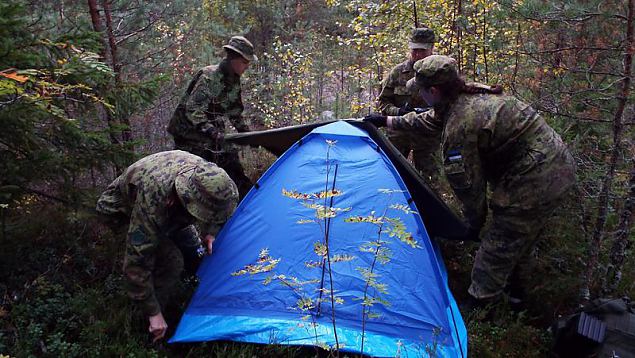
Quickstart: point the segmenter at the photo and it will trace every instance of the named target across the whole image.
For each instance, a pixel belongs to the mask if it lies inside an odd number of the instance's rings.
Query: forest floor
[[[227,342],[211,342],[191,344],[152,344],[147,331],[147,324],[134,309],[120,288],[122,280],[121,266],[123,251],[123,238],[115,237],[89,209],[71,210],[62,205],[34,196],[13,206],[3,220],[0,249],[0,357],[69,357],[102,356],[153,357],[163,356],[186,357],[218,356],[223,357],[302,357],[327,355],[312,348],[256,345]],[[571,211],[567,209],[552,219],[542,241],[532,255],[532,273],[527,282],[527,298],[525,308],[517,314],[504,303],[487,311],[463,312],[468,331],[470,357],[542,357],[548,355],[551,343],[549,327],[557,318],[571,313],[577,307],[584,253],[575,233],[569,232]],[[449,276],[450,287],[459,303],[465,298],[474,254],[478,243],[440,242]],[[193,285],[184,282],[175,306],[166,315],[170,328],[174,328],[192,293]],[[258,176],[274,159],[252,151],[243,158],[250,164],[249,175]],[[86,193],[86,198],[97,198],[98,192]],[[632,295],[635,289],[631,286],[623,289]]]

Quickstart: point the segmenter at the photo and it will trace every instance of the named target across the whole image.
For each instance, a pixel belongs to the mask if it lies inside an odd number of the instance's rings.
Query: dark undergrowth
[[[145,322],[121,290],[123,238],[114,236],[93,214],[86,211],[73,211],[59,205],[33,198],[20,203],[11,203],[6,213],[0,245],[0,355],[15,357],[307,357],[330,355],[311,347],[296,347],[218,342],[183,344],[152,344]],[[563,210],[564,214],[554,217],[540,244],[533,253],[532,274],[527,280],[527,298],[524,311],[515,313],[504,303],[487,311],[479,310],[464,315],[469,334],[469,349],[471,357],[547,357],[552,338],[547,328],[558,317],[569,314],[576,309],[584,254],[578,233],[568,231],[576,213]],[[465,298],[473,255],[478,245],[470,243],[444,242],[442,248],[449,274],[450,286],[459,302]],[[192,293],[193,285],[184,281],[174,301],[175,305],[166,310],[167,323],[174,329]],[[620,287],[620,295],[633,294],[633,286]],[[625,275],[633,276],[632,264]]]

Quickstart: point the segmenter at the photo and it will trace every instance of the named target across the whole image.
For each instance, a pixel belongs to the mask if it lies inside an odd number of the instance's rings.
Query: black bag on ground
[[[635,357],[635,305],[627,298],[621,299],[597,299],[593,301],[579,313],[559,320],[553,324],[554,342],[553,352],[559,357],[563,358],[574,357],[596,357],[600,358],[609,357],[619,358]]]

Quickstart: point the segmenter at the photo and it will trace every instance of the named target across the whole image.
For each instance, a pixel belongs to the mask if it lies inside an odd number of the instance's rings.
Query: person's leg
[[[169,239],[161,239],[157,248],[155,266],[153,273],[153,278],[156,297],[163,310],[167,306],[177,287],[180,280],[184,265],[183,261],[183,257],[180,251],[173,241]]]
[[[172,239],[181,252],[183,259],[184,270],[187,276],[195,275],[204,255],[204,250],[199,232],[194,225],[190,225],[174,233]]]
[[[527,212],[515,212],[511,210],[501,210],[493,213],[493,220],[489,230],[486,234],[476,255],[472,273],[472,281],[468,291],[472,296],[478,299],[489,299],[498,297],[502,294],[510,275],[520,260],[528,254],[535,243],[539,233],[546,221],[547,213],[537,215],[536,213],[531,214]]]
[[[219,156],[218,161],[216,164],[220,167],[224,169],[237,186],[239,193],[239,199],[242,200],[247,194],[253,185],[250,179],[245,175],[244,170],[242,166],[237,152],[226,152]]]

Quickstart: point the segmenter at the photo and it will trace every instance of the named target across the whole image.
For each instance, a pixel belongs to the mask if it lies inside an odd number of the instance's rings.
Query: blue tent
[[[385,153],[366,132],[343,121],[316,128],[286,151],[259,180],[224,227],[214,245],[214,254],[206,259],[199,269],[200,283],[170,342],[225,340],[272,344],[312,345],[334,347],[337,339],[341,351],[360,352],[374,356],[424,356],[434,351],[438,356],[467,357],[467,332],[455,302],[448,288],[446,272],[438,249],[429,238],[422,220],[426,212],[418,212],[402,179]]]

